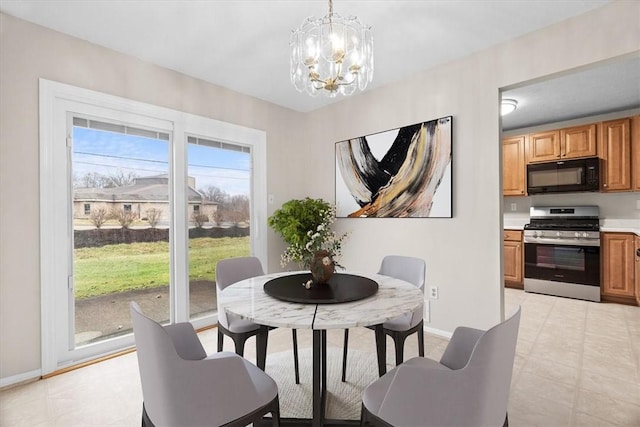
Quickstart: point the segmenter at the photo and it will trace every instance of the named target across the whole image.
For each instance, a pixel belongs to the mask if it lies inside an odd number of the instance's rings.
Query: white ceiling
[[[289,80],[289,34],[308,16],[324,16],[328,11],[327,1],[285,0],[260,1],[174,0],[0,0],[0,11],[142,59],[218,85],[298,111],[308,112],[342,99],[312,98],[295,90]],[[368,88],[380,87],[431,67],[456,59],[602,6],[609,0],[465,0],[425,1],[334,0],[334,11],[344,15],[357,15],[363,23],[371,25],[374,37],[375,64],[374,81]],[[522,88],[511,93],[515,98],[521,93],[529,99],[513,115],[504,117],[503,126],[510,127],[508,120],[523,120],[526,103],[540,103],[541,96],[535,97]],[[584,86],[590,83],[583,80],[581,92],[592,93]],[[568,85],[568,78],[559,87]]]
[[[596,64],[536,82],[526,84],[521,87],[504,91],[501,97],[518,100],[518,108],[512,113],[502,118],[503,130],[510,130],[608,113],[636,108],[640,108],[640,55],[634,55],[601,64]]]

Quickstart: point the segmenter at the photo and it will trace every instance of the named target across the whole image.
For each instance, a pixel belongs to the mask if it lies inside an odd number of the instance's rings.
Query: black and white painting
[[[336,216],[340,217],[417,218],[433,217],[452,218],[452,115],[434,120],[415,124],[379,133],[338,142],[335,147],[336,161]]]

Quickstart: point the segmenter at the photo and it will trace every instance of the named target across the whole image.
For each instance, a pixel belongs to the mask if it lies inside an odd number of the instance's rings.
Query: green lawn
[[[169,246],[167,242],[154,242],[152,243],[139,243],[110,245],[97,248],[81,248],[75,250],[74,266],[75,272],[75,297],[79,299],[124,291],[162,286],[169,284]],[[250,255],[250,237],[201,238],[191,239],[189,243],[189,280],[215,280],[215,265],[218,260],[231,257],[246,256]]]

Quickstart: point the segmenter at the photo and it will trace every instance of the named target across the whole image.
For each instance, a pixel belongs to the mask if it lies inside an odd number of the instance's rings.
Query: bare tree
[[[155,229],[157,224],[159,221],[162,215],[162,211],[160,209],[154,208],[150,208],[145,211],[146,217],[146,219],[149,223],[152,229]]]
[[[222,211],[223,210],[219,208],[215,210],[211,216],[212,217],[214,222],[219,225],[224,221],[224,212]]]
[[[209,207],[208,212],[209,216],[212,221],[219,225],[223,220],[223,213],[219,206],[214,206],[216,207]]]
[[[197,190],[204,196],[206,200],[216,202],[221,204],[226,202],[229,198],[228,193],[216,186],[210,185],[206,187]]]
[[[106,177],[105,189],[106,188],[120,187],[125,186],[132,185],[138,176],[135,172],[131,171],[125,172],[119,168],[118,171]]]
[[[231,218],[228,219],[237,223],[239,222],[248,221],[250,217],[250,201],[249,197],[245,195],[240,194],[232,196],[227,208]]]
[[[192,220],[195,224],[197,228],[203,228],[204,225],[209,219],[208,215],[198,212],[194,212],[191,217]]]
[[[74,188],[104,188],[107,181],[107,177],[106,176],[96,172],[89,172],[84,175],[80,177],[74,175],[73,180],[74,184]]]
[[[73,180],[74,188],[109,188],[132,185],[138,176],[134,171],[125,172],[119,169],[118,171],[110,175],[106,175],[96,172],[89,172],[80,177],[74,175]]]
[[[110,216],[114,219],[120,224],[123,229],[128,229],[135,219],[135,214],[130,211],[126,211],[123,209],[113,209]]]
[[[90,220],[97,229],[100,229],[109,218],[108,212],[106,208],[97,208],[91,210],[90,215]]]

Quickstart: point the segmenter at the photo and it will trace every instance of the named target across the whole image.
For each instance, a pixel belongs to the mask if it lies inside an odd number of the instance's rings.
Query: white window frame
[[[172,210],[171,243],[171,283],[185,283],[172,289],[174,302],[169,309],[171,322],[189,321],[188,273],[188,221],[189,217],[187,199],[187,134],[197,134],[212,139],[251,147],[252,158],[251,189],[251,252],[266,265],[267,243],[266,132],[106,94],[40,78],[39,82],[40,102],[40,244],[42,374],[47,374],[66,366],[71,365],[122,349],[134,344],[132,334],[71,350],[67,347],[72,327],[63,316],[67,315],[70,301],[61,297],[60,286],[64,289],[72,285],[70,278],[73,260],[69,250],[72,232],[70,205],[67,200],[71,190],[68,173],[71,155],[68,145],[69,119],[72,113],[83,114],[142,124],[169,132],[172,136],[170,143],[170,205]],[[192,321],[196,328],[216,323],[218,316],[210,315]],[[67,250],[60,250],[62,244]],[[68,197],[58,197],[64,193]]]

